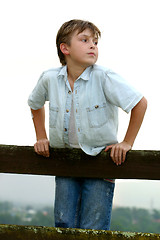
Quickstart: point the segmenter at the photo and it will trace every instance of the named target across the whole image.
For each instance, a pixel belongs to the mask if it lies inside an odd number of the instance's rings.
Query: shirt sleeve
[[[143,95],[127,82],[119,75],[116,73],[112,71],[108,71],[110,72],[106,72],[105,79],[105,89],[106,97],[110,103],[118,107],[119,107],[125,111],[125,112],[129,113],[136,104],[142,99]]]
[[[28,99],[28,104],[32,109],[36,110],[42,108],[44,105],[46,100],[47,102],[48,98],[48,79],[44,71],[40,77],[37,84],[30,95]]]

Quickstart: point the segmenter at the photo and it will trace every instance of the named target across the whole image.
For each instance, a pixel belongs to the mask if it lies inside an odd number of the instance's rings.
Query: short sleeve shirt
[[[90,155],[96,155],[109,144],[117,143],[118,119],[118,108],[122,109],[128,114],[141,99],[143,95],[116,73],[106,68],[97,65],[93,65],[85,69],[85,70],[74,83],[74,90],[72,93],[69,84],[67,84],[67,68],[66,66],[46,71],[42,74],[36,86],[29,97],[28,103],[31,108],[36,110],[42,107],[45,103],[45,101],[49,101],[49,138],[51,147],[58,147],[56,148],[65,147],[68,143],[68,133],[72,102],[72,96],[74,99],[74,104],[75,130],[77,134],[79,145],[84,152]]]

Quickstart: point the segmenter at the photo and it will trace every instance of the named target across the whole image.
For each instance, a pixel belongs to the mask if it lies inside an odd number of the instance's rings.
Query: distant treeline
[[[112,214],[111,230],[116,231],[124,231],[137,232],[141,232],[160,233],[160,210],[153,209],[155,210],[150,211],[146,209],[136,208],[126,208],[118,207],[113,209]],[[32,206],[21,206],[21,207],[9,202],[0,202],[0,224],[8,224],[25,225],[46,226],[50,226],[50,227],[54,226],[53,213],[53,207],[39,207],[39,208]]]
[[[122,208],[118,207],[114,209],[113,208],[112,215],[111,230],[116,231],[124,231],[137,232],[156,233],[160,233],[160,210],[153,209],[152,211],[146,209],[136,208]]]

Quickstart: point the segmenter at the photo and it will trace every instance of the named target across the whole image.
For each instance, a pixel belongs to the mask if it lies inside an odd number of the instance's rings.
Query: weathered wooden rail
[[[0,173],[32,174],[41,175],[69,176],[72,177],[106,178],[126,179],[137,179],[160,180],[160,151],[140,150],[129,151],[127,155],[125,163],[120,166],[116,166],[112,161],[108,153],[104,152],[95,157],[89,156],[84,153],[79,149],[50,149],[50,158],[45,158],[36,154],[35,153],[33,147],[29,146],[0,145]],[[30,239],[41,240],[48,240],[52,239],[57,240],[92,240],[121,240],[125,239],[144,240],[149,240],[160,239],[160,234],[146,233],[114,232],[110,231],[83,230],[79,229],[65,229],[44,227],[24,226],[4,225],[0,225],[0,240],[26,240]]]
[[[115,165],[111,159],[108,153],[103,151],[99,155],[95,157],[87,155],[79,149],[50,149],[50,156],[51,157],[47,158],[37,155],[34,151],[33,147],[29,146],[0,145],[0,173],[7,173],[27,174],[46,175],[66,176],[77,177],[102,178],[131,179],[141,179],[160,180],[160,151],[144,150],[133,150],[128,152],[127,157],[125,163],[120,166]]]

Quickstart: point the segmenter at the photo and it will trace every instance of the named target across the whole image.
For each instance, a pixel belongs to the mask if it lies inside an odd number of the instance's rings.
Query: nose
[[[95,46],[93,42],[92,42],[90,46],[91,49],[95,49]]]
[[[90,49],[95,49],[95,46],[93,41],[90,41]]]

